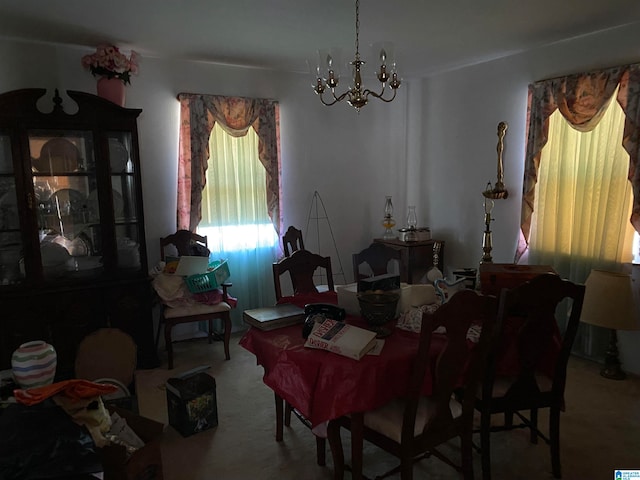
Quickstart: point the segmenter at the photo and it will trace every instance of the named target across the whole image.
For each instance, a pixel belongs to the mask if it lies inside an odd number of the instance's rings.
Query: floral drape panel
[[[207,164],[209,156],[209,138],[211,130],[216,122],[229,134],[236,137],[245,135],[249,128],[254,128],[258,136],[259,159],[266,171],[268,213],[277,232],[281,230],[279,179],[280,175],[278,103],[271,100],[191,94],[182,93],[177,96],[180,103],[180,135],[178,177],[177,221],[179,229],[195,230],[201,219],[202,190],[205,188]]]
[[[521,218],[521,231],[520,240],[516,254],[516,262],[524,254],[528,245],[541,152],[548,139],[549,117],[557,108],[573,127],[580,131],[591,131],[602,116],[615,89],[619,85],[617,100],[625,113],[626,118],[622,144],[630,157],[628,178],[631,182],[633,191],[633,204],[631,222],[636,230],[640,231],[640,64],[627,66],[616,67],[600,71],[574,75],[538,82],[529,87],[527,145],[526,149]]]

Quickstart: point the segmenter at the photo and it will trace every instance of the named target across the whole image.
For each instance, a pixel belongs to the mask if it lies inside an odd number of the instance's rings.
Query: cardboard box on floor
[[[117,407],[108,406],[109,413],[115,412],[126,420],[129,425],[146,445],[136,451],[129,457],[124,446],[118,445],[110,445],[101,449],[104,472],[104,480],[163,480],[163,474],[160,442],[164,427],[163,424]]]
[[[213,427],[218,426],[218,417],[215,378],[205,373],[209,366],[203,365],[168,379],[166,383],[167,404],[169,424],[185,437]]]

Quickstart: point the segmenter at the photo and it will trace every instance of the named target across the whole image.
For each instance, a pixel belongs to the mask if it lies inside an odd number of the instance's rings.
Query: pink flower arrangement
[[[116,46],[106,44],[97,46],[96,53],[83,56],[81,61],[84,68],[89,69],[94,76],[103,76],[109,78],[119,78],[125,85],[130,83],[130,75],[138,73],[138,56],[136,52],[132,50],[128,59]]]

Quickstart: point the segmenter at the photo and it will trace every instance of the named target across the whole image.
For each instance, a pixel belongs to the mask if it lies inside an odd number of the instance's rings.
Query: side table
[[[433,266],[433,247],[436,242],[440,244],[439,256],[437,268],[444,274],[444,262],[443,264],[445,242],[433,239],[424,241],[404,242],[397,239],[390,239],[376,238],[374,242],[382,243],[401,252],[400,265],[400,281],[410,284],[419,283],[422,278]]]

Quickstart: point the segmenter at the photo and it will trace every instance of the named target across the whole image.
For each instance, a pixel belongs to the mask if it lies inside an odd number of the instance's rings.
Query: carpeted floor
[[[200,365],[211,365],[209,372],[216,379],[219,426],[184,438],[168,424],[163,435],[162,447],[164,480],[316,479],[332,479],[332,456],[327,450],[327,466],[321,467],[316,464],[315,438],[295,417],[290,427],[285,427],[284,442],[275,442],[275,413],[273,392],[262,383],[263,368],[256,364],[255,357],[237,344],[241,335],[235,334],[231,343],[231,360],[225,361],[221,342],[207,344],[206,340],[185,341],[174,344],[174,370],[166,370],[166,355],[160,352],[163,365],[158,369],[137,371],[136,378],[140,414],[167,424],[165,381],[173,375]],[[640,378],[632,377],[622,382],[600,378],[598,365],[573,357],[569,364],[566,398],[567,410],[561,417],[561,456],[564,480],[593,480],[613,478],[614,469],[640,469]],[[534,480],[551,478],[549,451],[545,443],[530,444],[526,430],[492,433],[492,466],[495,480],[529,479]],[[422,461],[414,466],[414,477],[437,480],[460,478],[457,472],[434,457]],[[372,478],[396,465],[395,459],[371,445],[365,444],[364,474]],[[457,441],[441,449],[457,460]],[[342,431],[347,461],[349,457],[349,433]],[[475,453],[475,478],[481,478],[479,455]],[[547,414],[541,412],[539,422],[546,426]],[[388,478],[397,479],[399,474]]]

